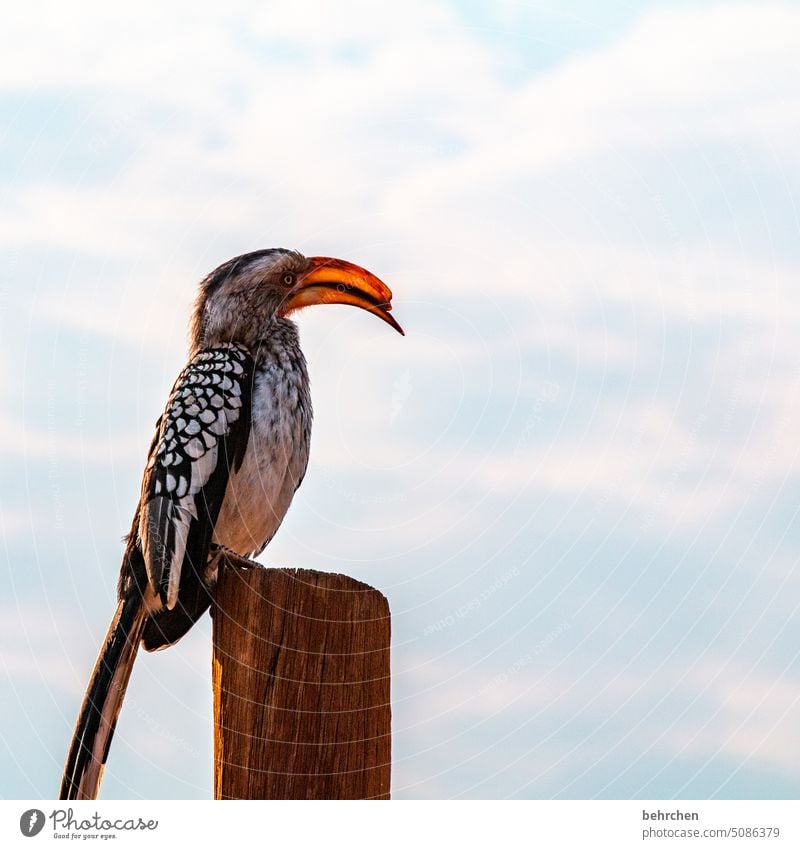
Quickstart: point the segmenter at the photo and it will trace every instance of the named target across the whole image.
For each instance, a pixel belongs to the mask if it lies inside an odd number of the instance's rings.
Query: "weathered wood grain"
[[[213,654],[215,795],[216,799],[387,799],[390,792],[391,752],[390,671],[390,615],[386,598],[376,590],[347,576],[305,570],[242,568],[248,561],[228,562],[221,572],[214,612]]]

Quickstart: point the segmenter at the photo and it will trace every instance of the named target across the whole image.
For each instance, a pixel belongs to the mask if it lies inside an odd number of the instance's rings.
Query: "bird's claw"
[[[215,584],[218,579],[218,571],[220,558],[224,557],[227,567],[235,569],[262,569],[266,568],[263,564],[245,557],[225,546],[220,544],[212,544],[211,548],[212,552],[209,562],[209,571],[213,570],[214,575],[213,580]]]

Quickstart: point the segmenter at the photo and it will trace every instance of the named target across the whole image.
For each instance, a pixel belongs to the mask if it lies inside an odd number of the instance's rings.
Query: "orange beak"
[[[311,257],[309,269],[299,276],[297,283],[285,302],[282,311],[284,315],[301,308],[316,304],[340,303],[353,305],[369,312],[385,321],[403,336],[404,331],[390,313],[392,292],[382,281],[368,271],[354,264],[338,259],[326,257]]]

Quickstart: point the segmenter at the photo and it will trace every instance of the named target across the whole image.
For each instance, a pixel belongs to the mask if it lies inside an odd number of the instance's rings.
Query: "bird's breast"
[[[262,352],[262,356],[257,360],[253,386],[251,428],[248,443],[240,470],[231,476],[215,528],[214,541],[231,549],[244,556],[252,556],[260,552],[276,532],[305,473],[309,455],[311,412],[307,373],[302,355],[289,357]]]

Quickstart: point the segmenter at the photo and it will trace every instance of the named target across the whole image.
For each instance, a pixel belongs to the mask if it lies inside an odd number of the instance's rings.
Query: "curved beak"
[[[390,313],[392,292],[383,282],[364,268],[342,260],[328,257],[310,257],[310,267],[299,276],[295,287],[286,300],[282,310],[284,314],[310,305],[334,303],[350,304],[365,310],[381,318],[401,334],[405,335],[400,325]]]

